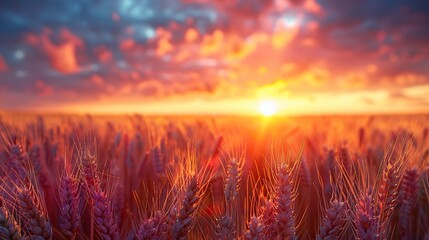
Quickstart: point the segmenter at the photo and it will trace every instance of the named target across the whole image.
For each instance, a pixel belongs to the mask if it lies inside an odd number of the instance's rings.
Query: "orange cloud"
[[[175,56],[174,60],[177,62],[182,62],[190,57],[191,55],[190,51],[189,51],[185,49],[184,49],[180,51],[179,51],[177,55]]]
[[[0,72],[6,72],[8,70],[8,66],[5,60],[1,54],[0,57]]]
[[[413,73],[409,72],[411,73],[406,73],[400,74],[394,77],[394,81],[396,84],[404,86],[409,85],[416,85],[423,84],[426,82],[427,78],[426,76]]]
[[[190,43],[193,42],[198,39],[199,34],[198,33],[195,29],[191,28],[186,31],[185,38],[186,42]]]
[[[84,45],[82,40],[66,29],[63,29],[60,33],[61,43],[57,45],[52,42],[50,38],[51,30],[46,29],[42,32],[41,36],[37,36],[32,34],[27,35],[26,38],[27,43],[34,45],[39,45],[42,49],[49,59],[53,68],[60,72],[65,74],[72,73],[79,71],[79,67],[76,56],[76,48]]]
[[[298,29],[299,30],[297,26],[290,27],[284,26],[283,22],[278,20],[277,25],[277,30],[272,36],[272,37],[271,41],[274,48],[278,49],[282,49],[286,47],[295,37],[298,33]]]
[[[215,30],[212,35],[208,35],[204,36],[203,42],[201,48],[202,55],[208,55],[216,53],[220,50],[221,47],[223,42],[224,36],[223,32],[219,30]]]
[[[161,28],[160,27],[157,31],[158,39],[156,52],[158,56],[161,56],[173,50],[173,46],[170,41],[171,39],[171,33]]]
[[[367,66],[366,69],[368,73],[376,73],[378,69],[377,65],[373,64],[371,64]]]
[[[227,59],[234,60],[239,60],[243,59],[247,57],[254,51],[256,47],[256,43],[254,42],[246,42],[241,39],[237,37],[234,37],[229,43],[229,50],[227,55]]]
[[[75,47],[73,44],[69,43],[65,43],[58,46],[53,45],[49,45],[47,42],[45,46],[45,50],[51,60],[51,63],[54,68],[60,72],[65,73],[71,73],[76,72],[80,69],[79,68],[75,55],[74,56]]]

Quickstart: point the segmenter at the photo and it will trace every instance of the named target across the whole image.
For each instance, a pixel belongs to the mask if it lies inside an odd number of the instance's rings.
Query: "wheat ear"
[[[248,240],[262,240],[263,227],[260,222],[258,218],[254,217],[252,217],[249,222],[248,226],[248,230],[245,234],[245,239]]]
[[[293,186],[293,181],[291,171],[286,165],[282,165],[279,170],[278,178],[277,183],[276,202],[275,208],[276,214],[275,218],[277,222],[276,228],[278,236],[282,239],[296,239],[295,233],[296,229],[295,228],[295,216],[293,206],[295,196]]]
[[[418,172],[416,168],[412,168],[405,171],[400,189],[399,197],[400,201],[399,220],[399,230],[400,234],[403,239],[410,239],[411,230],[410,229],[412,219],[411,217],[412,211],[415,207],[418,193],[418,184],[419,176]]]
[[[359,201],[357,206],[355,215],[354,219],[354,223],[356,231],[356,238],[359,240],[378,240],[377,227],[377,218],[375,214],[373,203],[371,197],[368,195],[364,195]]]
[[[184,199],[183,199],[181,207],[178,214],[177,218],[172,227],[172,234],[174,239],[182,240],[187,239],[193,223],[193,215],[196,210],[199,199],[198,192],[199,188],[196,176],[192,176],[187,186]]]
[[[347,208],[345,202],[334,200],[330,202],[330,206],[327,210],[318,234],[317,239],[320,240],[336,239],[340,239],[344,228],[347,221],[346,210]]]
[[[21,237],[19,226],[18,226],[13,217],[9,213],[7,209],[3,206],[4,207],[0,207],[0,239],[11,240],[19,240]]]
[[[217,240],[231,240],[235,239],[235,235],[233,227],[234,227],[233,221],[231,217],[226,214],[221,217],[222,218],[217,219],[217,221],[215,229],[215,236]]]
[[[71,239],[75,239],[77,231],[78,231],[81,218],[80,219],[79,202],[79,197],[78,180],[70,175],[66,174],[62,177],[59,188],[60,212],[59,221],[60,221],[59,225],[64,234]]]
[[[51,225],[46,215],[42,209],[41,204],[35,196],[35,194],[31,188],[27,188],[19,188],[18,192],[19,212],[23,220],[23,229],[31,238],[38,239],[51,239],[52,235],[52,230]]]

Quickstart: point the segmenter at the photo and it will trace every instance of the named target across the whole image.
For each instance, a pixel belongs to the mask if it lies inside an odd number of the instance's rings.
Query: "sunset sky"
[[[273,102],[278,110],[277,114],[412,113],[429,111],[429,0],[189,0],[78,0],[70,1],[44,0],[34,1],[14,0],[0,2],[0,110],[93,113],[203,114],[258,114],[261,102]]]

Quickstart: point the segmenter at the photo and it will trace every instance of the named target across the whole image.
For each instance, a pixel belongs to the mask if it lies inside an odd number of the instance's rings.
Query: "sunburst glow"
[[[271,116],[277,113],[278,109],[277,102],[273,100],[262,100],[259,104],[259,111],[262,115],[267,116]]]

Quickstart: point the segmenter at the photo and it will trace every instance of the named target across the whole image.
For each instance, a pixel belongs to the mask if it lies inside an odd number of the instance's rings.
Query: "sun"
[[[271,116],[277,113],[277,102],[273,100],[263,100],[259,102],[259,111],[262,115],[267,116]]]

